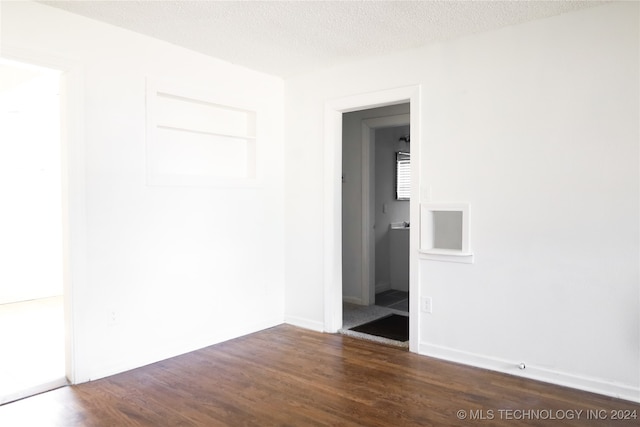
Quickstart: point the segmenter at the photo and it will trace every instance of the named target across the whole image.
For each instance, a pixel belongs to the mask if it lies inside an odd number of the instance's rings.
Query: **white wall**
[[[284,293],[283,232],[283,80],[221,62],[169,44],[39,4],[2,2],[2,52],[20,52],[20,56],[61,60],[80,68],[83,122],[70,124],[85,131],[80,139],[85,158],[72,159],[71,169],[85,168],[85,193],[71,195],[72,200],[84,200],[85,217],[70,226],[86,230],[86,262],[79,269],[86,273],[72,284],[75,370],[75,379],[78,383],[149,363],[283,322]],[[209,92],[238,105],[251,105],[257,113],[258,160],[262,177],[260,184],[249,188],[220,187],[178,187],[146,186],[145,168],[145,82],[147,77],[167,79]]]
[[[421,84],[422,139],[411,144],[421,144],[422,159],[411,159],[422,168],[420,192],[426,202],[470,202],[471,248],[475,256],[475,265],[422,260],[420,264],[420,295],[433,297],[433,315],[420,314],[419,348],[422,353],[640,401],[639,196],[638,3],[615,3],[398,53],[367,59],[289,79],[286,83],[286,314],[287,321],[321,328],[323,323],[323,107],[327,100],[407,85]],[[520,361],[529,366],[524,372],[515,367]]]
[[[342,228],[343,256],[343,281],[342,294],[345,301],[359,304],[363,304],[362,297],[362,270],[363,266],[362,233],[362,193],[363,189],[362,180],[362,163],[363,159],[362,146],[362,126],[363,120],[374,119],[409,113],[409,104],[395,105],[352,112],[343,115],[343,145],[342,160],[343,182],[342,205],[343,209]],[[372,193],[371,198],[373,203],[376,195]],[[375,152],[375,145],[371,151]],[[375,158],[373,154],[371,161]]]
[[[375,213],[375,242],[376,248],[375,273],[376,293],[389,289],[408,290],[399,283],[393,283],[391,279],[391,241],[390,229],[391,223],[409,221],[409,201],[403,200],[399,201],[395,199],[396,193],[396,153],[401,146],[403,152],[410,152],[410,147],[405,142],[397,142],[401,136],[409,134],[410,126],[398,127],[377,129],[375,133]],[[408,268],[405,275],[408,277]],[[386,210],[382,208],[386,205]]]

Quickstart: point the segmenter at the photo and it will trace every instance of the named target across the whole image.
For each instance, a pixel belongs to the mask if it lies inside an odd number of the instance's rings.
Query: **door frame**
[[[342,117],[343,113],[410,102],[412,158],[417,159],[416,164],[420,165],[421,132],[420,119],[421,115],[420,94],[420,84],[353,95],[330,100],[325,103],[324,128],[324,186],[323,235],[324,245],[323,249],[324,319],[324,330],[328,332],[337,332],[342,326],[342,196],[341,192],[342,156]],[[418,246],[419,228],[414,226],[410,232],[410,263],[409,286],[410,326],[409,351],[418,352],[419,336],[419,307]],[[420,167],[414,167],[411,171],[412,184],[410,207],[410,223],[419,225]]]
[[[61,205],[63,222],[63,294],[65,341],[65,375],[69,383],[74,384],[81,381],[78,377],[79,369],[76,356],[76,340],[78,329],[75,322],[78,307],[74,302],[80,284],[85,283],[87,246],[85,160],[83,102],[83,68],[80,63],[65,58],[55,57],[39,51],[2,44],[0,56],[7,59],[61,71],[60,79],[61,119],[61,173],[62,195]]]
[[[363,119],[361,132],[362,138],[361,148],[362,170],[362,203],[361,207],[362,217],[362,269],[361,300],[363,305],[372,305],[375,301],[376,286],[375,279],[375,241],[372,237],[375,223],[375,185],[373,185],[375,174],[375,152],[373,148],[375,143],[375,131],[378,129],[410,125],[410,114],[400,114],[377,118]]]

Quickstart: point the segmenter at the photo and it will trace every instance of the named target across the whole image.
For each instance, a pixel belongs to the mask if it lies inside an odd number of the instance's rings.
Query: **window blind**
[[[397,153],[396,178],[396,200],[409,200],[411,192],[411,176],[410,153],[399,152]]]

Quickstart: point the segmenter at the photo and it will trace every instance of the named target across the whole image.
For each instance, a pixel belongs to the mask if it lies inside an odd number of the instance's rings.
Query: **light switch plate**
[[[432,298],[430,297],[422,297],[421,302],[421,311],[425,313],[431,314],[432,312]]]

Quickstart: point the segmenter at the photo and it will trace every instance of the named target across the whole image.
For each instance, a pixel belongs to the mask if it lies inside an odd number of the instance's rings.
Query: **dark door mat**
[[[395,314],[394,314],[351,328],[350,330],[367,334],[386,338],[397,341],[406,342],[409,338],[409,317]]]

